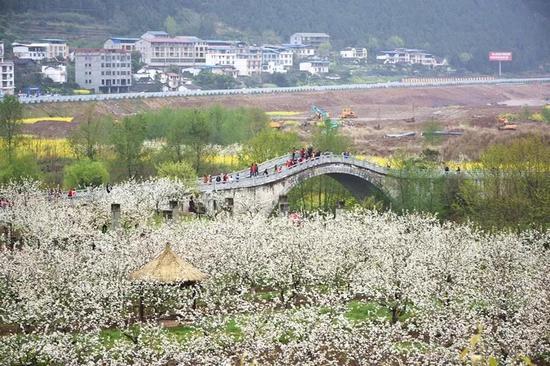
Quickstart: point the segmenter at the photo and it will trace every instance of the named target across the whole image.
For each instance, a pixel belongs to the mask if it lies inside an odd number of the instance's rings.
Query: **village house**
[[[385,64],[391,64],[420,65],[433,67],[446,65],[447,61],[445,59],[439,58],[423,50],[415,49],[398,48],[391,51],[381,51],[375,58]]]
[[[131,52],[136,51],[136,44],[139,40],[139,38],[114,37],[107,40],[104,44],[104,49],[115,49],[129,51]]]
[[[86,89],[92,89],[97,93],[121,93],[128,92],[132,84],[131,61],[131,53],[127,51],[123,50],[91,49],[77,49],[75,52],[75,76],[77,84]]]
[[[318,50],[314,47],[309,45],[297,44],[282,44],[282,48],[283,47],[290,50],[298,59],[304,59],[315,56]]]
[[[14,79],[15,72],[14,63],[11,61],[4,60],[4,43],[0,41],[0,96],[7,95],[13,95],[15,90],[15,77]]]
[[[262,52],[261,48],[257,47],[251,46],[244,52],[237,54],[237,57],[235,61],[235,67],[237,70],[239,76],[247,76],[260,75],[262,70]]]
[[[234,66],[237,55],[237,51],[235,47],[226,45],[222,46],[210,46],[209,44],[206,55],[205,60],[206,65],[227,65]]]
[[[312,46],[317,49],[324,43],[330,43],[330,36],[325,33],[294,33],[290,38],[290,44],[295,45],[308,45]]]
[[[190,36],[179,36],[171,37],[168,33],[160,31],[150,31],[141,36],[140,40],[136,42],[136,49],[141,52],[143,62],[150,67],[167,68],[171,66],[187,66],[197,64],[206,64],[206,56],[207,46],[206,42],[196,37]]]
[[[284,73],[292,68],[293,64],[293,52],[285,47],[279,46],[270,45],[266,45],[262,47],[262,71],[272,74],[276,72]]]
[[[44,60],[66,60],[69,56],[69,49],[65,40],[59,39],[43,39],[38,42],[24,43],[16,42],[12,43],[13,53],[14,57],[25,60],[41,61]]]
[[[340,51],[340,57],[344,60],[351,61],[366,60],[368,56],[368,52],[366,48],[359,48],[349,47]]]
[[[313,60],[309,60],[301,62],[300,62],[299,66],[299,70],[301,71],[305,71],[313,75],[318,75],[325,74],[329,73],[329,66],[330,62],[326,60],[320,60],[311,59]]]
[[[66,66],[64,65],[58,65],[56,66],[42,66],[41,71],[43,76],[50,79],[55,83],[62,84],[67,82],[67,73]]]

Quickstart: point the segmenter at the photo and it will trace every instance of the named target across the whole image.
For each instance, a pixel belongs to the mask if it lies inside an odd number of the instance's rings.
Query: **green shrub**
[[[166,162],[161,164],[157,167],[157,171],[159,176],[173,179],[177,179],[184,182],[192,182],[197,179],[196,173],[192,166],[186,162]]]
[[[96,162],[88,160],[82,160],[70,165],[66,166],[64,170],[64,185],[68,188],[75,188],[77,187],[82,188],[91,186],[96,187],[108,182],[110,178],[109,174],[105,166],[102,162]]]
[[[41,172],[35,158],[29,154],[19,154],[12,159],[11,164],[3,151],[0,151],[0,155],[4,158],[0,158],[0,183],[7,183],[11,181],[20,181],[24,179],[40,179],[41,175]]]

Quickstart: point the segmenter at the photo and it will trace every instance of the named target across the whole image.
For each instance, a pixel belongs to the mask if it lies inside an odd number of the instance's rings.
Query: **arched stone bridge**
[[[319,157],[303,161],[290,168],[284,166],[289,156],[278,158],[264,163],[259,166],[259,171],[257,177],[251,177],[248,170],[232,173],[233,181],[224,183],[206,183],[200,181],[199,188],[207,205],[208,211],[214,212],[223,207],[230,208],[236,213],[255,212],[270,215],[276,208],[284,211],[288,206],[287,195],[294,187],[311,178],[323,175],[330,176],[339,182],[353,194],[360,201],[373,194],[382,194],[388,197],[392,196],[391,189],[384,184],[389,173],[388,169],[350,156],[330,154],[324,154]],[[281,172],[275,173],[275,165],[284,167]],[[265,169],[269,170],[267,176],[263,174]]]

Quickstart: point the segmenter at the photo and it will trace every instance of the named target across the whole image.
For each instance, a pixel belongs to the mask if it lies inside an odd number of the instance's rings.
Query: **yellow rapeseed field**
[[[269,111],[271,112],[266,112],[266,115],[273,117],[273,116],[280,117],[285,117],[296,116],[301,114],[301,112],[293,111]]]
[[[44,121],[61,122],[68,123],[72,123],[74,119],[74,117],[35,117],[33,118],[26,118],[22,119],[22,123],[27,124],[34,124],[38,122]]]
[[[45,139],[41,138],[27,137],[20,142],[18,148],[22,151],[33,154],[35,156],[39,159],[54,158],[74,158],[75,156],[67,139]]]

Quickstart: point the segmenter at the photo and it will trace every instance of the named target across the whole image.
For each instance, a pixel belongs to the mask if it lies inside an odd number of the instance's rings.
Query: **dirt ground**
[[[550,84],[523,84],[518,85],[487,85],[421,88],[383,89],[313,93],[259,95],[255,96],[185,97],[176,98],[108,101],[95,104],[94,115],[111,115],[118,118],[144,111],[167,107],[174,108],[194,107],[199,108],[218,104],[229,107],[258,107],[266,111],[290,111],[300,113],[296,116],[281,119],[295,119],[301,122],[309,118],[311,105],[317,105],[330,112],[331,116],[338,116],[343,107],[351,107],[359,117],[344,123],[343,131],[352,137],[359,153],[385,156],[400,151],[416,153],[427,147],[420,135],[428,121],[436,121],[443,130],[463,131],[464,136],[444,138],[436,146],[446,159],[476,158],[480,150],[489,143],[528,133],[540,134],[550,136],[550,125],[526,121],[518,121],[518,131],[498,131],[496,117],[503,113],[520,113],[527,105],[531,113],[538,112],[545,104],[550,103]],[[27,117],[60,116],[75,116],[75,123],[44,122],[25,126],[25,132],[45,137],[66,137],[83,118],[91,104],[83,103],[59,103],[27,106],[25,112]],[[386,134],[398,134],[406,132],[416,132],[416,137],[390,138]],[[306,139],[311,132],[311,128],[298,128],[298,132]],[[412,123],[404,121],[413,117],[416,121]]]

